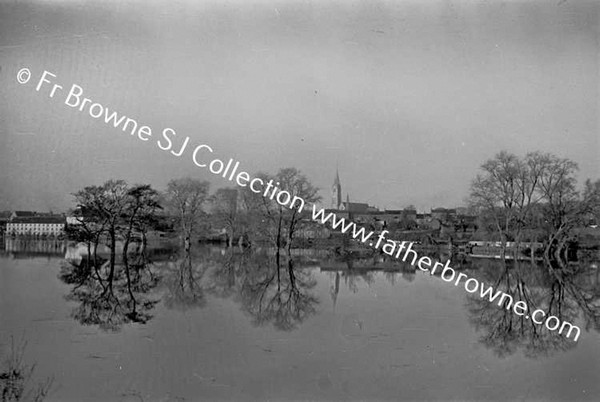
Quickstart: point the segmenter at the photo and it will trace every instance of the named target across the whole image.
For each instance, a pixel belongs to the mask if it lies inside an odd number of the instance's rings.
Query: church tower
[[[336,170],[336,175],[332,188],[332,209],[339,209],[342,204],[341,185],[339,177],[339,172],[337,168]]]

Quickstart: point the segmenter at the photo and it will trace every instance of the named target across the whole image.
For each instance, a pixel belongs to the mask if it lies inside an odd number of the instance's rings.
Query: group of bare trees
[[[175,179],[170,181],[167,186],[166,195],[166,201],[172,214],[175,218],[176,225],[179,232],[184,250],[189,251],[191,244],[192,238],[197,232],[202,218],[205,214],[203,207],[208,198],[209,188],[209,182],[188,178]]]
[[[157,279],[147,268],[145,260],[146,232],[153,226],[157,211],[162,209],[160,193],[148,185],[139,185],[129,186],[124,180],[109,180],[101,185],[89,186],[73,194],[77,205],[76,218],[78,222],[69,226],[69,236],[86,244],[87,252],[78,266],[65,265],[60,276],[63,281],[74,286],[67,298],[80,304],[73,312],[73,316],[81,322],[88,324],[97,324],[109,328],[116,328],[121,323],[127,321],[145,321],[149,317],[147,313],[154,303],[145,299],[144,294],[157,283]],[[106,246],[109,251],[107,260],[99,256],[99,246]],[[133,240],[140,240],[132,260],[130,247]],[[119,260],[118,256],[118,243],[122,247]]]
[[[130,289],[131,284],[128,260],[129,247],[134,235],[141,236],[143,246],[146,242],[146,234],[158,210],[162,209],[159,193],[149,185],[139,185],[129,186],[124,180],[110,180],[99,186],[88,186],[74,194],[78,212],[78,224],[71,226],[71,235],[86,243],[88,252],[86,258],[88,268],[93,268],[95,278],[103,289],[104,294],[112,294],[117,262],[117,239],[123,239],[122,260],[128,280],[127,284]],[[109,260],[101,266],[97,253],[99,244],[106,244],[110,251]],[[100,273],[102,266],[107,272],[106,276]]]
[[[88,248],[80,266],[65,266],[60,276],[65,282],[75,285],[67,298],[80,303],[72,314],[82,323],[95,324],[111,329],[118,328],[121,323],[130,321],[143,322],[149,318],[149,311],[157,301],[148,299],[145,294],[158,283],[158,276],[153,273],[147,259],[146,249],[148,232],[168,217],[174,219],[172,223],[178,231],[185,251],[189,251],[192,239],[203,219],[209,186],[208,182],[189,178],[183,178],[170,181],[165,192],[161,193],[147,184],[128,185],[124,180],[109,180],[101,185],[88,186],[73,194],[77,206],[75,215],[78,222],[69,226],[69,237],[84,242]],[[108,259],[99,258],[98,249],[105,246],[108,250]]]
[[[264,183],[271,181],[290,194],[291,198],[298,197],[305,201],[306,208],[302,211],[299,203],[292,205],[282,205],[275,200],[253,191],[248,187],[237,189],[219,189],[212,198],[213,210],[216,219],[227,231],[229,240],[244,240],[248,242],[258,239],[267,241],[272,246],[276,248],[291,248],[298,232],[311,224],[310,205],[320,200],[318,189],[296,168],[285,168],[280,170],[274,175],[259,173],[254,177],[260,178]]]
[[[566,243],[570,238],[575,227],[582,225],[590,214],[597,214],[600,204],[600,180],[594,183],[589,180],[585,183],[583,191],[578,190],[575,177],[578,167],[576,162],[547,153],[533,152],[522,157],[503,151],[481,165],[481,171],[471,183],[470,202],[478,211],[487,228],[498,236],[503,245],[504,254],[506,241],[514,241],[517,245],[522,241],[536,241],[540,236],[545,243],[544,255],[548,259],[564,259],[566,255]]]
[[[73,194],[76,204],[76,223],[69,226],[69,237],[85,243],[87,250],[79,266],[65,266],[60,276],[65,282],[75,285],[69,298],[81,304],[74,314],[81,322],[103,324],[108,327],[114,327],[124,321],[143,321],[148,319],[148,311],[154,303],[144,297],[144,293],[155,285],[158,279],[150,269],[145,253],[148,231],[157,226],[158,222],[167,220],[179,235],[184,261],[190,261],[191,246],[201,233],[208,233],[210,224],[226,228],[230,245],[237,239],[245,239],[246,243],[256,240],[266,240],[279,249],[285,247],[290,248],[295,235],[310,220],[307,212],[302,212],[298,206],[290,208],[282,205],[247,188],[237,189],[220,189],[210,196],[208,182],[191,178],[181,178],[169,181],[165,192],[159,192],[147,184],[128,185],[124,180],[109,180],[100,185],[88,186]],[[276,175],[258,174],[266,184],[270,179],[293,196],[302,197],[306,203],[316,202],[319,198],[315,187],[296,168],[281,169]],[[99,253],[105,246],[108,250],[108,259],[104,252]]]

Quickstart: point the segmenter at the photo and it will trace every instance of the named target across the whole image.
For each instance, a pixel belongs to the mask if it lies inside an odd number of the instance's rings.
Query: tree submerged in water
[[[166,201],[168,208],[176,218],[176,225],[180,235],[181,245],[186,252],[190,250],[192,242],[198,231],[199,227],[202,223],[201,218],[206,215],[203,209],[204,205],[208,198],[208,194],[210,186],[208,182],[190,178],[173,179],[168,183],[166,193]]]
[[[515,255],[521,242],[544,241],[544,256],[547,262],[562,260],[567,261],[568,243],[572,240],[574,228],[586,226],[586,220],[593,215],[597,216],[600,209],[600,181],[593,182],[588,179],[582,192],[577,190],[575,175],[579,167],[572,160],[534,151],[521,158],[506,151],[502,151],[481,165],[480,172],[471,183],[470,198],[471,206],[478,211],[484,227],[502,242],[502,256],[506,254],[506,242],[516,242]]]
[[[249,225],[248,232],[266,238],[273,248],[291,250],[298,235],[302,230],[314,225],[309,210],[312,204],[318,203],[322,199],[318,194],[318,189],[297,168],[282,168],[274,176],[263,173],[258,173],[254,175],[265,183],[270,182],[275,183],[281,189],[286,191],[292,201],[285,205],[280,204],[276,198],[268,197],[261,193],[255,193],[249,188],[243,188],[241,199],[242,209],[253,215],[255,219],[248,219]]]
[[[89,186],[74,194],[78,208],[83,213],[79,224],[72,229],[73,235],[84,240],[87,246],[87,252],[78,265],[66,264],[61,269],[60,277],[65,283],[75,285],[66,298],[80,304],[73,311],[72,316],[84,325],[99,325],[102,329],[117,330],[123,323],[134,322],[145,323],[152,317],[150,312],[158,300],[153,300],[148,297],[148,292],[158,284],[158,278],[152,271],[146,257],[146,233],[158,210],[162,208],[159,202],[159,193],[148,185],[136,185],[130,188],[123,180],[110,180],[100,186]],[[97,250],[103,239],[110,252],[108,260],[102,260],[98,255]],[[117,242],[122,243],[121,259],[117,257]],[[135,240],[138,247],[135,251],[130,248]]]

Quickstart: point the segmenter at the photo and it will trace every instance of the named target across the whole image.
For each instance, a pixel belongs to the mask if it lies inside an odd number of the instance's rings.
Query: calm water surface
[[[600,337],[595,330],[583,331],[578,342],[547,341],[535,346],[525,327],[513,327],[511,336],[503,335],[498,306],[483,311],[467,298],[465,291],[422,272],[385,272],[349,273],[339,262],[300,258],[293,266],[283,264],[278,281],[271,267],[275,258],[270,252],[259,256],[232,255],[217,248],[199,247],[192,255],[190,271],[181,271],[181,261],[173,255],[155,259],[154,269],[163,276],[159,285],[148,296],[159,301],[151,308],[148,323],[125,323],[109,330],[95,325],[83,325],[73,313],[79,303],[65,299],[74,287],[58,279],[66,251],[60,247],[53,249],[5,250],[0,258],[0,339],[5,345],[11,335],[28,339],[26,361],[36,364],[34,379],[54,376],[54,385],[50,400],[63,401],[114,400],[118,401],[247,400],[400,400],[549,400],[600,400]],[[483,277],[499,267],[473,267]],[[592,273],[583,280],[587,285],[598,279]],[[191,271],[196,286],[189,286]],[[531,293],[544,287],[531,285]],[[527,271],[525,281],[535,282]]]

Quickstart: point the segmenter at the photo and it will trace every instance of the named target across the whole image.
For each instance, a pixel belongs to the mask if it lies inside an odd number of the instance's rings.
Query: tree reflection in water
[[[197,259],[193,257],[191,249],[182,249],[181,253],[182,257],[178,261],[168,263],[165,272],[165,283],[167,291],[164,297],[164,301],[167,308],[180,310],[184,311],[193,308],[206,306],[206,298],[201,281],[207,267],[208,259],[205,255],[196,263],[192,262]]]
[[[116,266],[114,276],[110,276],[108,262],[100,259],[82,258],[79,264],[63,264],[59,277],[64,282],[73,286],[65,299],[78,303],[71,315],[83,325],[97,325],[104,330],[118,330],[124,323],[145,323],[152,318],[151,311],[161,298],[168,309],[184,310],[204,307],[207,302],[207,292],[216,297],[231,298],[238,303],[243,311],[248,314],[256,325],[272,324],[279,330],[292,330],[317,311],[318,299],[310,291],[317,284],[310,271],[303,268],[301,262],[293,259],[289,254],[283,255],[276,253],[272,256],[267,250],[257,251],[203,247],[179,250],[179,259],[153,264],[147,259],[143,252],[124,259],[124,263]],[[162,295],[154,291],[160,279]]]
[[[126,259],[124,264],[118,265],[109,287],[109,267],[103,260],[95,263],[84,258],[79,265],[63,265],[60,276],[62,280],[73,286],[66,299],[79,303],[71,315],[84,325],[97,325],[106,330],[118,330],[123,324],[135,322],[145,323],[152,317],[151,311],[161,297],[167,308],[182,310],[205,307],[208,296],[233,299],[255,325],[272,325],[277,329],[287,331],[295,329],[316,312],[319,301],[313,292],[317,282],[311,269],[306,269],[301,259],[271,250],[254,250],[210,248],[205,246],[180,251],[178,259],[159,264],[149,262],[143,252]],[[586,330],[600,330],[600,290],[599,271],[589,264],[532,266],[521,262],[506,264],[490,261],[477,261],[477,267],[464,266],[470,276],[474,277],[484,284],[511,296],[514,302],[521,300],[527,303],[530,312],[539,308],[549,316],[554,315],[562,322],[569,322]],[[516,315],[512,309],[503,308],[475,294],[467,294],[467,309],[471,322],[481,334],[480,341],[500,356],[506,356],[521,350],[528,356],[537,357],[572,348],[577,344],[573,339],[534,323],[531,318]],[[384,270],[361,270],[369,261],[351,261],[337,271],[330,272],[332,283],[330,292],[334,305],[341,285],[357,293],[362,282],[367,286],[375,281],[379,274],[392,285],[400,278],[409,282],[414,281],[415,271],[403,266],[393,267],[383,264]],[[160,279],[164,286],[162,296],[153,291]]]
[[[92,260],[83,257],[79,264],[63,263],[59,277],[62,281],[74,286],[65,297],[69,301],[79,303],[71,313],[72,317],[84,325],[97,325],[104,330],[117,331],[125,323],[145,323],[152,318],[151,311],[159,299],[150,296],[150,291],[158,284],[158,278],[151,267],[143,250],[121,265],[117,265],[114,273],[111,277],[108,261]]]
[[[552,315],[557,317],[561,322],[566,321],[576,325],[583,321],[586,329],[600,330],[600,289],[597,271],[591,271],[588,265],[583,264],[571,270],[567,266],[555,267],[548,265],[542,266],[534,266],[519,262],[512,264],[500,264],[492,262],[483,262],[479,264],[479,270],[469,273],[481,282],[491,286],[511,296],[515,302],[521,300],[527,303],[530,313],[539,308],[544,311],[547,317]],[[528,357],[538,357],[570,349],[576,346],[573,333],[569,339],[565,336],[568,328],[561,334],[557,331],[551,331],[543,325],[535,324],[530,317],[516,315],[512,309],[505,309],[497,305],[499,298],[493,304],[476,293],[467,295],[467,304],[471,322],[483,333],[479,341],[502,357],[513,354],[521,348]]]
[[[316,281],[309,270],[303,269],[297,261],[289,254],[283,255],[276,251],[274,256],[266,252],[245,252],[237,253],[231,248],[223,258],[223,262],[216,267],[211,274],[211,293],[221,297],[232,297],[240,303],[242,310],[250,316],[255,325],[273,324],[275,328],[286,331],[295,329],[310,316],[315,313],[319,300],[309,291],[316,286]]]

